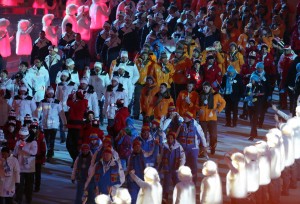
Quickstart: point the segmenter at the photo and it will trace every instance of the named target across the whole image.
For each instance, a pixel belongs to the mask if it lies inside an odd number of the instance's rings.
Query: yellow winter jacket
[[[226,103],[222,96],[218,93],[213,92],[214,96],[213,97],[213,109],[209,109],[208,106],[209,105],[203,105],[203,102],[201,102],[202,98],[202,95],[200,95],[199,100],[199,104],[200,104],[198,108],[199,114],[199,121],[205,122],[206,121],[217,121],[217,116],[216,111],[220,112],[219,113],[225,108],[226,104]]]

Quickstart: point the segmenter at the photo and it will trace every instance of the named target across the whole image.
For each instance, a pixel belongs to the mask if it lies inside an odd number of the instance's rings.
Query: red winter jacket
[[[82,144],[88,144],[90,143],[90,139],[89,138],[92,133],[97,134],[99,139],[102,141],[103,141],[104,137],[104,133],[101,129],[94,127],[89,123],[86,123],[82,129],[81,130],[80,137],[78,141],[78,146],[79,150]]]
[[[222,79],[221,69],[219,67],[216,62],[210,67],[209,69],[207,64],[204,65],[203,73],[204,77],[203,81],[205,82],[209,82],[215,91],[218,91],[220,87],[219,86],[221,85]]]
[[[37,134],[36,138],[37,146],[38,147],[36,157],[36,163],[39,164],[44,164],[46,160],[46,143],[44,135],[44,133],[40,131],[37,131],[36,136]]]
[[[7,130],[9,129],[5,129],[3,130],[4,132],[5,138],[7,141],[7,147],[12,151],[14,150],[16,143],[18,139],[18,130],[16,130],[13,132],[12,133]]]
[[[88,101],[87,99],[75,100],[74,102],[73,98],[73,94],[70,94],[68,99],[67,101],[67,105],[70,107],[69,112],[68,124],[68,128],[79,129],[82,127],[83,123],[84,115],[87,109],[88,105]]]
[[[250,68],[248,64],[246,64],[242,65],[241,69],[240,74],[243,80],[243,84],[246,85],[249,83],[251,74],[256,70],[255,65],[256,67],[256,63],[254,63]]]
[[[116,113],[114,121],[114,125],[112,126],[112,130],[114,134],[114,136],[118,136],[117,135],[122,129],[126,127],[126,121],[127,117],[131,116],[130,115],[127,107],[123,107],[119,109]]]

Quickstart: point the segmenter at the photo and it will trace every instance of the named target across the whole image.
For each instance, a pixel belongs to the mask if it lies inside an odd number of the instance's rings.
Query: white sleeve
[[[288,115],[282,111],[278,110],[276,113],[280,116],[285,120],[288,120],[292,117]]]
[[[94,111],[95,117],[99,117],[99,111],[100,113],[99,109],[98,100],[96,92],[95,91],[92,95],[92,110]]]
[[[58,109],[60,118],[61,118],[62,122],[64,125],[67,124],[67,121],[63,107],[62,103],[61,101],[58,105]]]
[[[60,70],[57,74],[56,79],[55,83],[56,81],[56,85],[57,84],[61,82],[60,78],[62,73]]]
[[[177,200],[177,190],[178,192],[177,188],[177,184],[174,188],[173,193],[173,204],[175,204],[179,203],[179,200]]]
[[[146,188],[150,185],[148,183],[142,180],[137,176],[134,174],[130,173],[130,177],[135,181],[140,188]]]
[[[14,159],[14,173],[15,183],[20,183],[20,168],[18,160],[15,158]]]
[[[169,126],[169,124],[170,124],[172,120],[169,118],[165,118],[165,119],[161,121],[161,125],[160,125],[163,131],[166,131]]]
[[[197,137],[201,140],[198,142],[202,142],[203,146],[206,147],[207,147],[207,145],[204,133],[200,125],[194,120],[194,124],[197,129]]]
[[[140,74],[136,65],[137,64],[134,64],[133,69],[132,83],[134,84],[139,80],[140,76]]]
[[[180,144],[179,148],[180,146],[180,166],[181,166],[185,165],[186,161],[186,156],[184,150]]]

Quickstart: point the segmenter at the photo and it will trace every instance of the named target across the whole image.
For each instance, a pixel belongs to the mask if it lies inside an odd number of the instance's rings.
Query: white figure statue
[[[189,167],[185,166],[181,166],[178,170],[178,177],[180,182],[176,184],[176,185],[173,192],[173,204],[184,204],[188,203],[191,204],[195,204],[196,202],[196,188],[194,183],[193,183],[191,170]]]
[[[201,183],[200,192],[200,203],[203,204],[221,204],[223,200],[222,195],[222,186],[220,177],[218,173],[218,169],[217,164],[213,161],[209,160],[203,164],[203,167],[202,172],[205,177],[203,179]]]
[[[158,173],[156,169],[152,167],[147,167],[144,171],[144,181],[135,175],[135,171],[133,169],[130,173],[131,178],[135,181],[140,188],[140,190],[138,194],[137,203],[138,204],[161,204],[162,202],[162,187],[160,183],[160,179]]]

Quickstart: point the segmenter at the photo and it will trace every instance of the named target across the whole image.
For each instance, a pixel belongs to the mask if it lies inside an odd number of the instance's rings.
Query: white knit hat
[[[28,128],[25,126],[23,127],[19,130],[19,135],[26,136],[30,135],[29,134]]]
[[[102,68],[102,63],[100,62],[95,62],[94,67],[94,68],[99,67],[97,68]]]
[[[67,77],[69,77],[69,71],[65,70],[64,69],[61,73],[61,75],[63,75]]]
[[[54,90],[52,86],[48,86],[47,91],[46,89],[46,93],[53,93],[54,95]]]
[[[88,84],[88,79],[84,77],[80,80],[80,83]]]
[[[21,91],[27,91],[28,90],[26,86],[22,86],[18,89]]]
[[[122,51],[121,53],[121,57],[128,57],[128,52],[126,51]]]
[[[66,59],[66,66],[70,66],[75,64],[75,63],[71,58],[67,58],[69,59]]]

